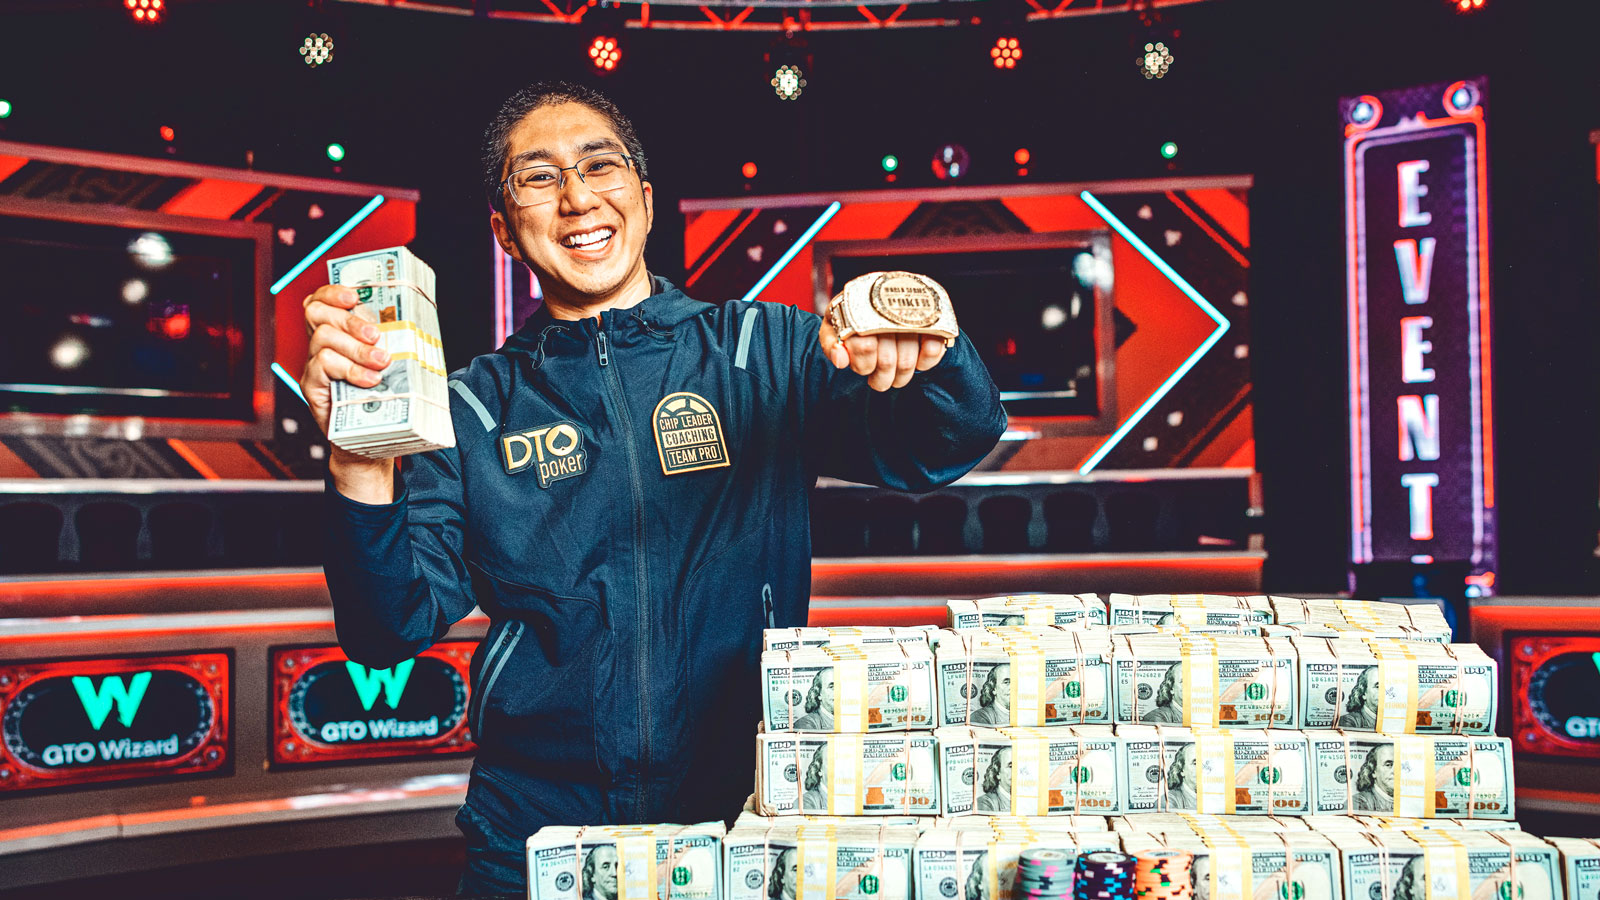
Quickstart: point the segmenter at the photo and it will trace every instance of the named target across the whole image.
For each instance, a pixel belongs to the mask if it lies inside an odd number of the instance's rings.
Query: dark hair
[[[641,143],[631,122],[611,99],[593,88],[562,81],[541,81],[523,88],[506,99],[485,130],[483,151],[484,185],[490,205],[496,211],[504,212],[504,204],[500,186],[509,150],[509,132],[528,114],[540,108],[571,102],[585,106],[606,118],[630,155],[641,181],[648,180],[646,160]]]

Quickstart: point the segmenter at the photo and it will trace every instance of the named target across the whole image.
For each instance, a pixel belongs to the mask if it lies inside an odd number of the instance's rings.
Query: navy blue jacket
[[[450,376],[456,448],[409,458],[393,504],[366,506],[328,490],[327,573],[340,643],[351,659],[373,667],[389,667],[425,649],[478,605],[493,623],[474,657],[469,721],[480,749],[470,808],[486,776],[499,796],[496,827],[527,834],[543,824],[693,821],[732,818],[751,789],[759,704],[761,629],[806,624],[811,570],[808,494],[820,474],[908,491],[926,491],[954,481],[990,452],[1007,424],[997,389],[965,335],[938,365],[899,389],[873,393],[862,376],[832,367],[818,346],[819,317],[781,304],[733,302],[720,307],[692,300],[661,278],[656,293],[633,308],[606,310],[597,320],[557,321],[541,310],[500,349]]]

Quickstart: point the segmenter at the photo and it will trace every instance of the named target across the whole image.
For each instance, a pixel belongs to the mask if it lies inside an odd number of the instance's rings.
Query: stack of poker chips
[[[1137,860],[1134,856],[1112,851],[1100,851],[1079,855],[1074,873],[1073,900],[1133,900],[1134,879]]]
[[[1073,854],[1058,849],[1035,848],[1022,851],[1018,858],[1016,883],[1013,900],[1067,900],[1073,893]]]
[[[1192,876],[1193,854],[1180,850],[1161,850],[1138,854],[1134,882],[1135,900],[1191,900],[1193,893]]]

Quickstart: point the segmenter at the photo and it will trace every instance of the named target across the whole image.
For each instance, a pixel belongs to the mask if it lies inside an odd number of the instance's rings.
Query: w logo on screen
[[[105,723],[113,708],[117,710],[118,720],[124,728],[131,727],[154,673],[147,671],[135,673],[126,684],[120,676],[105,676],[97,690],[88,676],[74,676],[71,681],[93,729],[99,731]]]
[[[383,693],[386,706],[397,710],[415,663],[415,659],[409,659],[389,669],[372,669],[347,660],[345,665],[364,710],[371,711],[380,691]]]

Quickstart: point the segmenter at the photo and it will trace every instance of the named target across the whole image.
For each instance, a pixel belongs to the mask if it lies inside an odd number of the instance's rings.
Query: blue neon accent
[[[751,301],[763,291],[782,269],[788,265],[842,207],[840,202],[834,201],[824,212],[800,237],[754,286],[741,298],[741,302]]]
[[[307,402],[297,381],[279,364],[274,362],[270,365],[272,370],[303,402]]]
[[[1080,473],[1088,474],[1217,342],[1230,327],[1228,320],[1209,302],[1088,191],[1082,191],[1080,197],[1182,292],[1218,324],[1218,328],[1162,383],[1079,469]]]
[[[324,240],[308,255],[291,269],[270,288],[270,294],[276,295],[289,285],[299,275],[385,202],[385,197],[380,194],[374,196],[365,206]]]

